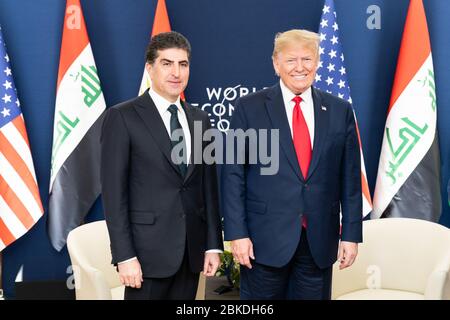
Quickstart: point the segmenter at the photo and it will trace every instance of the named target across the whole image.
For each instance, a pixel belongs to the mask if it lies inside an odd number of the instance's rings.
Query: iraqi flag
[[[171,31],[171,28],[169,19],[166,5],[164,0],[158,0],[154,18],[153,26],[151,36],[152,37],[160,33],[167,32]],[[143,76],[140,87],[139,91],[139,95],[143,94],[151,85],[151,80],[145,68],[144,69]]]
[[[440,175],[440,162],[438,138],[436,126],[437,120],[437,110],[433,64],[428,29],[422,0],[411,0],[409,7],[404,30],[386,123],[378,170],[372,218],[389,217],[404,217],[415,218],[438,222],[441,212]]]
[[[65,14],[57,86],[52,149],[48,227],[48,233],[53,247],[59,251],[64,247],[69,232],[80,225],[101,191],[100,178],[100,133],[102,121],[102,114],[106,107],[86,28],[81,6],[79,0],[67,0]]]

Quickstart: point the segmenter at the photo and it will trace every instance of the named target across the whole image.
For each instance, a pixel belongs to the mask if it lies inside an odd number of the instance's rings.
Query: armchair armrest
[[[97,269],[87,265],[79,266],[79,275],[75,280],[76,300],[112,300],[111,289],[108,284],[102,273]]]

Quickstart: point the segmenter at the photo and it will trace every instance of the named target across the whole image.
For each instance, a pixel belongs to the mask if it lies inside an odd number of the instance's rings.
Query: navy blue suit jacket
[[[221,183],[225,239],[231,240],[249,237],[253,243],[256,262],[267,266],[280,267],[286,265],[294,254],[300,239],[302,215],[307,217],[307,236],[313,258],[318,266],[322,268],[328,267],[336,261],[339,241],[362,242],[362,208],[360,158],[360,150],[353,112],[350,103],[312,87],[314,111],[315,135],[311,162],[306,180],[302,175],[297,158],[279,84],[238,99],[229,129],[279,129],[279,171],[274,175],[261,175],[260,169],[264,166],[259,159],[255,164],[228,164],[222,166]],[[249,144],[247,140],[243,148],[236,151],[245,153],[246,161],[249,156]],[[342,207],[342,230],[340,235],[340,207]]]

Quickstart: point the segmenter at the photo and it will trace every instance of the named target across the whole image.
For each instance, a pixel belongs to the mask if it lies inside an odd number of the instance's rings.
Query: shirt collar
[[[180,101],[180,97],[178,97],[176,101],[173,103],[167,100],[163,97],[157,93],[151,88],[149,90],[149,94],[154,103],[161,114],[164,112],[169,111],[167,110],[170,105],[175,104],[177,107],[179,112],[182,112],[181,102]]]
[[[284,102],[286,103],[292,101],[292,100],[296,95],[285,85],[281,79],[280,80],[280,86]],[[304,102],[308,104],[312,104],[312,90],[310,86],[308,89],[303,92],[300,96]]]

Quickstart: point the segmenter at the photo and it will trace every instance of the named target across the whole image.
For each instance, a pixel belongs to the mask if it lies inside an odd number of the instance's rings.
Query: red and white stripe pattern
[[[352,101],[349,82],[347,78],[342,43],[342,38],[340,35],[335,7],[334,0],[325,0],[322,12],[321,20],[319,28],[320,44],[319,51],[320,59],[314,85],[317,88],[346,100],[351,104]],[[372,210],[372,204],[370,192],[367,180],[364,158],[359,130],[357,125],[357,131],[360,149],[361,161],[361,178],[362,200],[363,207],[362,214],[363,217],[367,216]],[[354,112],[355,123],[356,121],[356,116]]]
[[[43,210],[41,202],[31,154],[23,117],[20,115],[0,129],[0,251],[27,232],[39,219],[43,214]]]
[[[364,157],[362,147],[358,124],[356,119],[356,115],[355,114],[355,119],[360,149],[361,165],[361,176],[362,198],[362,216],[365,217],[372,211],[373,207],[372,201],[369,188],[366,171]]]
[[[7,53],[0,26],[0,251],[23,235],[36,223],[43,214],[43,209],[40,197],[32,158],[24,120],[16,90],[10,65],[10,59]]]

